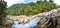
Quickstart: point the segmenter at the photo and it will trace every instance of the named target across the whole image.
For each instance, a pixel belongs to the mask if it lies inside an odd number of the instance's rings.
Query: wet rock
[[[39,14],[32,16],[22,16],[24,15],[20,16],[11,16],[10,19],[15,20],[13,19],[18,19],[18,21],[20,21],[22,23],[26,23],[33,19],[35,17],[39,16],[43,16],[43,19],[38,23],[37,28],[42,28],[40,27],[49,28],[56,28],[56,27],[60,28],[58,25],[60,24],[60,17],[59,19],[60,15],[60,9],[56,9],[52,10],[48,12]],[[51,13],[50,14],[50,12],[51,12]]]

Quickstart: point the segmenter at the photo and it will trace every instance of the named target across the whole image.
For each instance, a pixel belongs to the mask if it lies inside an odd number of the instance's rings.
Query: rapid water
[[[42,20],[43,17],[39,16],[41,17],[37,17],[25,24],[18,24],[18,21],[14,21],[14,25],[13,23],[12,28],[33,28],[38,25],[36,24],[41,20]],[[46,14],[46,16],[50,15],[52,12],[50,12]]]
[[[37,17],[27,23],[25,24],[18,24],[18,21],[14,21],[14,25],[13,23],[12,28],[32,28],[38,25],[36,24],[43,18],[41,17]]]

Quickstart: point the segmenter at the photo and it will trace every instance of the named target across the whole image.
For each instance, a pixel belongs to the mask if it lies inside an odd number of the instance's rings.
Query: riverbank
[[[46,16],[42,18],[44,18],[48,16],[49,18],[47,19],[51,18],[54,19],[55,17],[60,15],[60,11],[59,13],[60,9],[59,7],[58,9],[54,9],[50,11],[42,13],[37,14],[29,17],[29,16],[24,15],[18,16],[12,16],[5,18],[8,20],[9,20],[11,21],[7,21],[7,22],[11,22],[12,21],[13,24],[13,21],[12,20],[17,19],[19,22],[20,20],[22,24],[23,22],[26,23],[27,21],[31,20],[35,17],[40,16]],[[44,22],[44,19],[41,23],[40,21],[40,25],[39,26],[43,25],[43,23],[42,22]],[[10,26],[8,24],[10,23],[7,23],[7,26]],[[53,17],[54,18],[51,17],[52,15]],[[26,22],[24,22],[25,20]],[[10,18],[11,18],[12,19],[10,19]],[[21,20],[21,19],[22,19],[23,20]],[[4,24],[5,24],[5,23],[4,22]],[[10,25],[11,27],[11,24]],[[4,26],[3,25],[3,27],[4,27]]]

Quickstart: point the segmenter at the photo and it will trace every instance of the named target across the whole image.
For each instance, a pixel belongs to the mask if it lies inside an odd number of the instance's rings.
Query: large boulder
[[[60,27],[60,8],[58,9],[57,9],[50,11],[53,12],[46,17],[51,17],[50,18],[52,22],[53,22],[52,25],[53,23],[52,27],[55,28],[60,28],[59,25]],[[48,18],[48,19],[49,19],[49,18]]]
[[[56,9],[54,9],[50,11],[49,11],[44,15],[46,16],[42,18],[45,18],[43,21],[39,22],[37,28],[60,28],[60,8]],[[46,19],[46,20],[45,21],[45,19]],[[44,23],[43,24],[43,22],[44,22]]]

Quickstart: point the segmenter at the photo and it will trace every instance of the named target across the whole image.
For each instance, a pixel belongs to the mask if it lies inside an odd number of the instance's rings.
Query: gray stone
[[[60,19],[58,19],[57,21],[57,25],[58,23],[60,26]]]
[[[60,28],[60,25],[57,25],[57,28]]]

